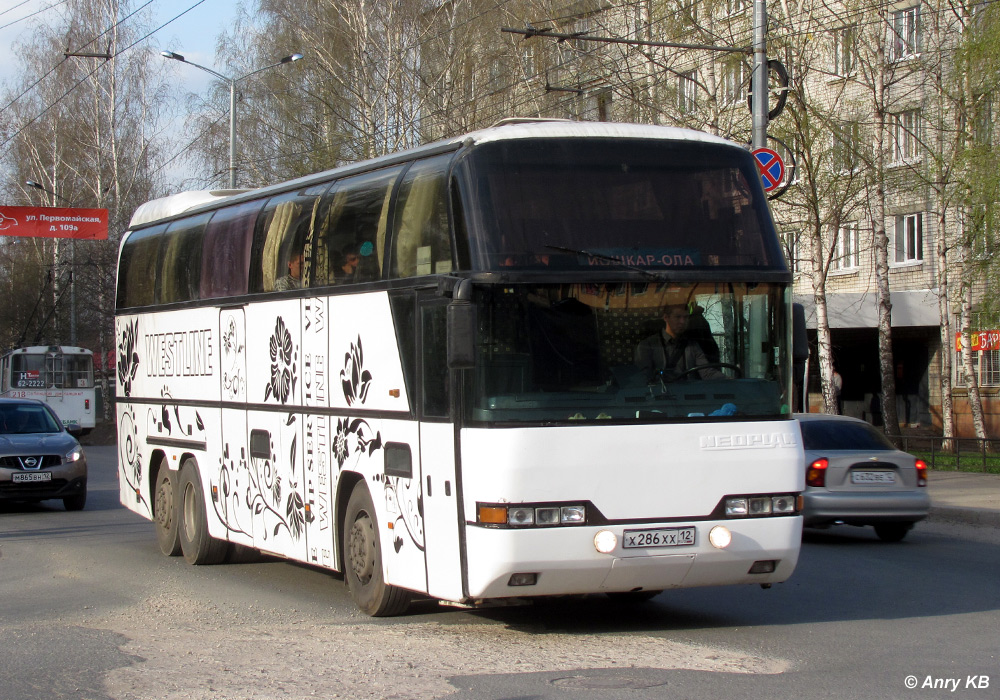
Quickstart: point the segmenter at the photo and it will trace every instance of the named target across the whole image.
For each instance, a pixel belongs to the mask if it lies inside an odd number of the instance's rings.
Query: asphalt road
[[[869,528],[807,533],[798,569],[790,582],[767,590],[748,586],[666,592],[647,604],[621,607],[599,597],[522,607],[469,611],[419,602],[406,617],[376,621],[357,613],[339,577],[288,562],[268,561],[196,568],[158,553],[151,524],[119,506],[113,448],[90,447],[91,487],[86,511],[66,513],[59,501],[38,505],[0,505],[0,700],[251,700],[277,698],[453,698],[457,700],[652,698],[999,698],[1000,687],[1000,530],[924,522],[902,544],[881,543]]]

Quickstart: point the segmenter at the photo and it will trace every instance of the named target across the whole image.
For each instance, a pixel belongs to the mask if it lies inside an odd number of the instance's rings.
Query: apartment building
[[[955,338],[966,298],[975,374],[981,388],[989,435],[1000,433],[1000,329],[981,310],[986,284],[972,274],[975,257],[989,251],[993,233],[988,227],[975,236],[967,179],[961,177],[970,141],[989,141],[994,116],[985,97],[956,65],[955,53],[985,5],[901,0],[897,1],[768,2],[768,58],[779,61],[789,76],[787,105],[769,126],[769,144],[793,163],[783,195],[771,202],[795,277],[795,296],[806,308],[815,353],[811,361],[810,402],[814,411],[822,407],[822,361],[827,355],[843,379],[843,411],[878,423],[881,382],[878,348],[878,253],[885,255],[884,276],[891,303],[891,332],[898,419],[902,424],[940,427],[944,371],[948,373],[960,435],[973,434],[967,396],[968,379]],[[521,1],[505,5],[505,23],[530,34],[505,33],[499,26],[465,20],[484,8],[452,0],[428,15],[429,22],[449,21],[451,94],[462,89],[463,103],[476,105],[474,116],[460,125],[471,129],[510,115],[655,123],[691,127],[749,144],[752,5],[748,0],[609,1],[581,0],[570,5]],[[433,120],[431,138],[455,129],[454,118]],[[440,67],[441,45],[425,54],[427,65]],[[627,40],[623,43],[595,41],[593,37]]]

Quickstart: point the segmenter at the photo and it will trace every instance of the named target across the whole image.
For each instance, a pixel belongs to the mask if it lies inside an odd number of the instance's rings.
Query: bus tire
[[[181,545],[178,525],[179,515],[178,506],[177,473],[169,469],[164,458],[157,473],[154,494],[154,522],[157,540],[161,553],[167,556],[177,556],[181,554]]]
[[[181,550],[185,560],[192,565],[204,565],[221,563],[227,555],[228,542],[214,538],[209,534],[206,515],[206,505],[199,472],[194,460],[186,459],[181,467],[179,482],[179,512],[178,527]]]
[[[378,522],[371,496],[365,484],[360,481],[353,489],[347,507],[343,530],[344,578],[352,598],[362,612],[375,617],[399,615],[407,609],[411,598],[410,592],[384,582]]]

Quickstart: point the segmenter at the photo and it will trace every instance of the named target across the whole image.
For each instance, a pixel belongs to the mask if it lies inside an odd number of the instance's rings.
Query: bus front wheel
[[[167,556],[176,556],[181,554],[181,545],[178,525],[177,490],[177,473],[170,470],[164,458],[158,470],[154,495],[154,521],[158,545],[162,553]]]
[[[378,529],[378,522],[373,503],[367,487],[362,482],[355,485],[348,503],[343,531],[344,575],[351,597],[363,612],[374,617],[399,615],[409,606],[410,592],[385,583],[383,578],[382,555]]]
[[[188,458],[183,464],[180,471],[179,492],[180,496],[178,529],[182,554],[187,562],[194,565],[215,564],[222,562],[227,554],[228,542],[211,537],[208,530],[205,497],[196,463]]]

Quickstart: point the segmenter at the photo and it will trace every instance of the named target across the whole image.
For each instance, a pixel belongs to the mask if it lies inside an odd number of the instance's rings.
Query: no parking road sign
[[[765,192],[769,192],[777,188],[784,178],[785,170],[784,164],[778,153],[773,150],[766,148],[757,148],[753,153],[762,181]]]

